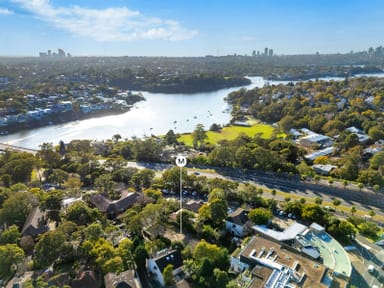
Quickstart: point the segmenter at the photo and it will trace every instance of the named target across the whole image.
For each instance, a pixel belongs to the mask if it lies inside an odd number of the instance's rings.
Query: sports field
[[[232,140],[236,138],[239,134],[243,133],[247,135],[252,137],[259,133],[262,138],[267,139],[271,137],[275,129],[272,125],[258,123],[248,127],[244,126],[231,126],[225,127],[219,132],[207,131],[208,138],[205,143],[215,144],[219,141],[224,139],[228,140]],[[192,146],[192,138],[190,133],[181,135],[178,139],[179,142],[184,142],[187,146]]]

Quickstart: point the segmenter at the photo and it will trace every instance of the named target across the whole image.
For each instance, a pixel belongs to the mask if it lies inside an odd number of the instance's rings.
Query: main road
[[[209,178],[221,178],[234,181],[259,185],[270,189],[274,189],[302,197],[314,198],[319,197],[330,203],[334,197],[340,198],[342,206],[355,206],[361,210],[367,211],[374,209],[377,214],[383,214],[384,210],[384,195],[381,193],[377,193],[368,189],[361,189],[356,186],[351,184],[347,186],[337,182],[333,183],[332,186],[325,180],[317,181],[302,181],[296,176],[289,176],[279,175],[275,173],[269,173],[261,171],[245,171],[241,169],[210,167],[204,167],[216,171],[214,172],[199,172],[201,176],[205,176]],[[160,174],[163,170],[176,166],[171,164],[155,163],[129,162],[129,167],[146,168],[157,170]],[[191,171],[197,171],[190,168],[194,167],[186,167]]]

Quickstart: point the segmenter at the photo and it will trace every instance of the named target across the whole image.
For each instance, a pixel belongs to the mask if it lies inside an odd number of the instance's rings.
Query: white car
[[[375,268],[374,265],[369,265],[367,269],[369,273],[374,273],[375,272]]]

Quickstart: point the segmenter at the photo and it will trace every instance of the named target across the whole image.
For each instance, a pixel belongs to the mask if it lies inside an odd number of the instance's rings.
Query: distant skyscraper
[[[57,53],[55,52],[50,51],[52,50],[47,50],[47,52],[40,52],[39,55],[41,57],[69,57],[73,56],[69,53],[66,53],[64,50],[59,48]]]
[[[268,57],[269,56],[273,56],[273,49],[269,49]]]
[[[268,56],[268,48],[265,48],[264,51],[264,55],[267,56]]]
[[[58,51],[58,56],[65,57],[65,54],[64,50],[63,50],[59,48]]]

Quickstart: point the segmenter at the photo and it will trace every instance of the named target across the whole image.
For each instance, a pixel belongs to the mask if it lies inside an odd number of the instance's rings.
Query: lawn
[[[257,134],[260,134],[262,138],[267,139],[271,137],[275,129],[272,125],[258,123],[249,127],[241,126],[231,126],[225,127],[219,132],[207,131],[208,138],[205,142],[212,144],[216,144],[218,141],[226,139],[227,140],[232,140],[236,138],[240,133],[244,133],[249,136],[253,137]],[[179,142],[184,142],[187,146],[192,146],[192,139],[191,134],[182,134],[178,139]]]

